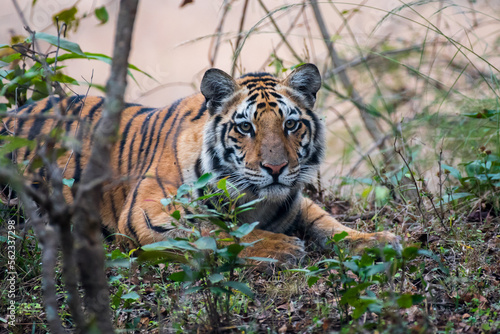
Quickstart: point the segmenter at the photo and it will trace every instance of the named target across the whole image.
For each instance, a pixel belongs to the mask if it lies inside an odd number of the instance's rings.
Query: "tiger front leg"
[[[302,220],[306,234],[321,248],[326,248],[326,243],[330,237],[343,232],[347,232],[347,236],[345,239],[358,247],[366,247],[378,243],[389,243],[399,250],[400,246],[400,237],[388,231],[369,233],[360,232],[343,225],[308,198],[302,198],[301,209]]]
[[[186,232],[180,229],[176,228],[174,219],[170,216],[172,212],[176,210],[173,205],[163,206],[160,199],[174,195],[177,191],[177,187],[167,184],[161,183],[155,177],[145,177],[140,180],[131,188],[120,216],[118,224],[118,230],[119,234],[117,238],[120,242],[124,242],[132,246],[144,245],[165,240],[169,238],[182,237],[186,237]]]

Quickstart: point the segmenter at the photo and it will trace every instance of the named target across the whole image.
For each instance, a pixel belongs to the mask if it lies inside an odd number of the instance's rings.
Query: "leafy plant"
[[[421,303],[425,298],[422,294],[404,292],[403,289],[406,272],[415,273],[422,269],[411,263],[418,256],[430,257],[440,264],[441,270],[448,275],[448,269],[441,265],[441,261],[429,251],[410,246],[403,249],[401,254],[389,245],[382,248],[371,248],[365,249],[362,255],[351,255],[348,248],[341,247],[341,242],[347,235],[346,231],[335,235],[331,241],[333,245],[333,250],[338,259],[325,259],[305,269],[295,269],[291,271],[306,273],[307,282],[310,287],[322,279],[332,288],[337,299],[341,322],[346,322],[351,319],[358,319],[368,311],[379,315],[379,322],[383,315],[398,309],[405,309]],[[420,273],[423,284],[426,285],[423,275]],[[398,280],[400,287],[396,288]]]
[[[247,284],[237,280],[236,273],[238,269],[247,268],[252,264],[248,261],[274,262],[274,259],[241,256],[243,251],[257,242],[248,243],[241,241],[245,236],[252,232],[258,223],[238,225],[237,218],[239,214],[252,209],[257,200],[241,204],[238,203],[245,194],[240,194],[235,197],[231,196],[237,189],[225,179],[218,181],[216,185],[217,190],[213,192],[208,192],[199,197],[193,196],[197,190],[205,188],[211,179],[211,174],[205,174],[193,185],[184,185],[179,188],[177,194],[171,198],[165,198],[160,201],[164,206],[171,205],[181,207],[170,214],[176,222],[175,227],[185,233],[186,237],[171,239],[143,246],[138,260],[156,263],[169,263],[177,265],[180,270],[170,275],[169,279],[182,284],[188,294],[193,293],[201,294],[208,313],[210,325],[215,328],[230,320],[233,297],[236,291],[253,299],[254,294]],[[216,206],[214,210],[207,206],[207,200]],[[182,215],[180,210],[192,213]],[[213,224],[207,230],[207,222]]]

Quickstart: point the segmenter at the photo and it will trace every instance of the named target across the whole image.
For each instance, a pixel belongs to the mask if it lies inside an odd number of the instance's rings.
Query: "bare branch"
[[[351,100],[358,109],[365,127],[371,136],[378,145],[379,149],[383,150],[385,139],[378,128],[377,121],[375,117],[368,112],[368,109],[361,96],[353,86],[344,68],[338,72],[339,77],[341,82],[348,94]],[[310,2],[324,41],[328,50],[332,63],[334,67],[341,67],[345,62],[337,53],[329,34],[318,5],[317,0],[313,0]]]
[[[103,183],[97,186],[89,188],[78,188],[75,197],[75,210],[73,218],[77,241],[75,244],[82,285],[85,290],[85,304],[91,318],[95,319],[98,328],[104,333],[113,333],[109,303],[109,295],[106,276],[104,270],[104,253],[102,247],[100,205]],[[111,172],[110,166],[111,148],[117,138],[122,110],[124,106],[123,97],[125,91],[128,61],[131,45],[132,33],[138,4],[138,0],[121,0],[116,32],[111,70],[111,74],[107,84],[107,94],[101,119],[94,133],[94,142],[88,164],[82,175],[81,184],[88,184],[97,179],[110,180]]]

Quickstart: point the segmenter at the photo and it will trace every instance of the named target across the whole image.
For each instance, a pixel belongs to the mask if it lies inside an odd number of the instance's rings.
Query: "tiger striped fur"
[[[361,233],[342,225],[317,205],[301,194],[303,187],[314,178],[324,155],[324,124],[312,110],[322,81],[319,72],[313,63],[298,67],[284,81],[266,73],[249,74],[235,80],[221,70],[211,69],[206,72],[201,84],[201,93],[176,101],[167,108],[159,109],[128,104],[123,111],[120,127],[121,137],[112,149],[112,163],[115,181],[108,185],[103,196],[101,213],[104,226],[127,236],[143,245],[175,236],[178,230],[172,228],[170,212],[163,207],[159,200],[175,193],[181,184],[194,182],[203,174],[209,172],[215,175],[214,182],[225,177],[241,192],[246,193],[245,201],[261,198],[266,198],[257,204],[255,209],[244,213],[240,217],[241,223],[259,221],[258,229],[254,230],[244,241],[262,240],[248,250],[248,255],[271,257],[284,261],[297,258],[304,253],[304,244],[301,238],[307,238],[323,248],[329,236],[346,230],[350,240],[378,240],[397,243],[397,237],[389,232]],[[104,99],[100,97],[73,96],[62,100],[51,98],[24,107],[17,112],[22,115],[48,113],[54,109],[54,102],[69,115],[81,120],[65,121],[64,130],[77,140],[69,142],[71,151],[58,159],[66,178],[72,178],[78,183],[92,144],[92,130],[99,121]],[[36,139],[54,126],[56,120],[39,118],[7,120],[4,129],[29,139]],[[17,151],[18,161],[29,160],[34,153],[24,149]],[[66,189],[67,197],[71,198],[70,190]]]

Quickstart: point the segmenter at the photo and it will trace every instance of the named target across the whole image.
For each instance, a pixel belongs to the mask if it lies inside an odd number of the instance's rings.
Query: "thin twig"
[[[228,0],[224,0],[223,8],[223,12],[219,21],[219,23],[217,27],[216,32],[211,40],[210,47],[209,45],[209,50],[213,50],[211,55],[209,55],[209,62],[211,67],[213,67],[215,63],[218,51],[220,44],[220,40],[224,22],[225,22],[226,17],[229,9],[234,0],[230,1]],[[215,43],[214,41],[215,38]]]
[[[239,26],[237,39],[234,47],[235,51],[239,47],[242,37],[242,33],[246,16],[246,13],[248,5],[249,0],[245,0]],[[231,76],[234,77],[236,68],[236,62],[233,62],[231,70]]]
[[[358,109],[365,127],[371,136],[378,144],[379,150],[384,151],[385,136],[382,135],[379,130],[376,118],[370,114],[361,96],[353,86],[344,68],[338,74],[341,82],[352,101]],[[318,5],[317,0],[312,0],[310,2],[324,41],[329,53],[333,66],[338,67],[343,65],[345,61],[339,57],[332,42],[322,15]]]
[[[272,15],[261,0],[258,0],[261,6],[265,12],[276,31],[281,38],[283,42],[287,47],[292,54],[296,59],[298,62],[302,62],[303,60],[295,51],[291,45],[290,45],[285,36],[281,31],[277,24],[273,18]]]

